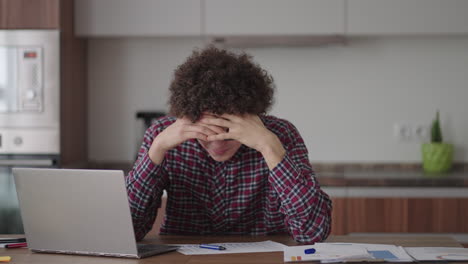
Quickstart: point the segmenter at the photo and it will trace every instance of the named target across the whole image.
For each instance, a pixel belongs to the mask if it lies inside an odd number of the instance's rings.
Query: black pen
[[[226,250],[226,248],[222,246],[214,245],[204,244],[200,244],[200,246],[198,247],[207,249],[220,250]]]

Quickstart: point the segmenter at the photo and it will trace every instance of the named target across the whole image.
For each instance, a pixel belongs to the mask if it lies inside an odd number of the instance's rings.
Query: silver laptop
[[[124,179],[123,171],[101,170],[38,169],[26,168],[13,168],[13,173],[28,247],[34,252],[77,254],[139,258],[146,257],[170,251],[177,250],[176,246],[162,245],[137,245],[135,238]]]

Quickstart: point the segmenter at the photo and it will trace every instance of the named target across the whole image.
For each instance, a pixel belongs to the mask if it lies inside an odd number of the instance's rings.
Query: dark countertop
[[[379,170],[347,170],[340,172],[330,172],[324,171],[316,173],[316,176],[321,186],[326,187],[347,187],[351,186],[356,187],[468,187],[468,171],[450,172],[442,174],[429,174],[425,173],[421,170],[412,171],[398,170],[387,170],[383,171]]]
[[[444,174],[428,174],[424,173],[419,164],[389,164],[367,163],[331,164],[315,163],[311,162],[316,173],[316,176],[321,186],[326,187],[460,187],[468,187],[468,164],[455,164],[452,171]],[[122,162],[98,163],[93,162],[86,166],[90,169],[117,169],[122,170],[127,174],[134,164]]]

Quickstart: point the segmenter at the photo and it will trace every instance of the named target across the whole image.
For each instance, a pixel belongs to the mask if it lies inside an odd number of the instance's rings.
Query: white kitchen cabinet
[[[204,20],[205,34],[209,36],[262,35],[335,35],[344,33],[344,28],[345,0],[204,0]]]
[[[347,0],[347,35],[432,35],[439,34],[443,35],[456,34],[464,34],[468,33],[468,0]]]
[[[75,31],[78,36],[86,36],[90,37],[97,36],[200,36],[201,32],[201,0],[192,0],[188,1],[184,0],[79,0],[75,2]]]

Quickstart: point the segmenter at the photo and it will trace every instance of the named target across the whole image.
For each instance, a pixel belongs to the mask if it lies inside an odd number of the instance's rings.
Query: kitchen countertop
[[[314,170],[316,171],[316,176],[321,186],[326,187],[428,187],[458,188],[468,187],[468,164],[455,164],[454,169],[450,172],[442,174],[427,174],[422,171],[419,164],[382,164],[372,163],[360,164],[356,163],[348,164],[321,164],[312,162]],[[91,163],[85,168],[94,169],[116,169],[123,170],[126,175],[132,167],[132,163],[121,163],[116,162],[112,163]]]
[[[341,172],[331,171],[316,172],[316,176],[321,186],[328,187],[405,187],[468,187],[468,171],[451,172],[440,174],[429,174],[425,173],[421,170],[353,170],[345,170]]]

